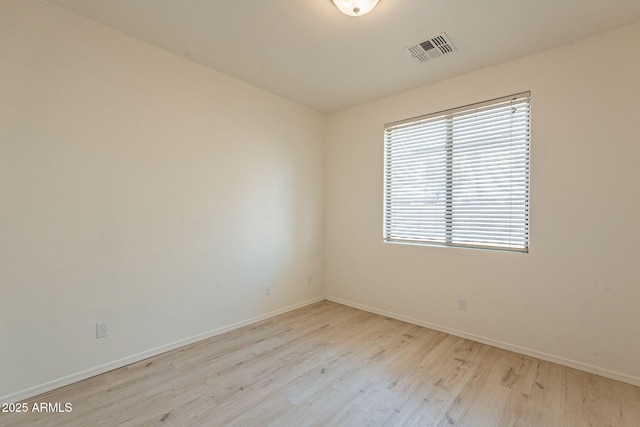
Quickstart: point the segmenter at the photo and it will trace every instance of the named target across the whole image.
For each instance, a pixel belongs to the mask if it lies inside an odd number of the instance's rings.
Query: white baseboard
[[[626,374],[617,372],[558,356],[507,343],[428,322],[360,304],[334,297],[326,296],[327,300],[369,312],[421,326],[456,336],[536,358],[572,368],[633,385],[640,386],[640,378]]]
[[[142,352],[92,368],[79,372],[42,384],[14,393],[0,397],[0,402],[7,403],[18,402],[61,387],[122,367],[163,353],[187,345],[242,327],[297,309],[324,300],[324,296],[312,299],[239,322],[215,329]]]

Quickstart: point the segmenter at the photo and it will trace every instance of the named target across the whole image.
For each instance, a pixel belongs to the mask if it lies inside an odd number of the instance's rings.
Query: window
[[[384,172],[384,238],[385,242],[424,244],[492,249],[527,252],[529,228],[530,92],[519,94],[385,125]]]

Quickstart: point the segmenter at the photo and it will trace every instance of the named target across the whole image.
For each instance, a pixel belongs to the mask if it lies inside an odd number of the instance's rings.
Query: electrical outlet
[[[311,276],[307,276],[306,281],[306,283],[309,287],[312,283],[312,278]]]
[[[106,322],[101,322],[96,324],[96,338],[103,338],[107,336],[108,334],[108,323]]]
[[[464,297],[459,297],[458,300],[458,310],[466,311],[466,299],[462,298]]]
[[[266,285],[265,290],[265,295],[267,295],[267,296],[271,295],[271,285]]]

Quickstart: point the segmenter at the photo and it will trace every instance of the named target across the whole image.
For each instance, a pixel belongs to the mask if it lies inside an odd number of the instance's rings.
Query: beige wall
[[[640,23],[610,33],[433,84],[330,115],[328,119],[326,166],[326,292],[330,298],[581,368],[640,385],[640,264],[638,246],[640,239],[640,141],[640,54],[636,43],[640,40]],[[386,123],[527,90],[532,90],[532,146],[530,251],[528,255],[461,249],[386,244],[382,242],[383,127]],[[467,298],[467,311],[457,311],[457,297]],[[423,64],[425,74],[429,72],[429,63]]]
[[[323,159],[325,116],[42,2],[27,0],[0,1],[0,400],[12,400],[69,382],[153,353],[323,296]],[[109,321],[110,337],[96,340],[95,322]],[[265,297],[265,284],[273,284],[272,296]]]

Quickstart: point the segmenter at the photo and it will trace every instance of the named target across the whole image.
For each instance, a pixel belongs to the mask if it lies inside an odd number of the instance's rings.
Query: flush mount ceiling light
[[[377,4],[379,0],[331,0],[334,4],[340,11],[346,15],[351,16],[361,16],[366,14],[370,12]]]

